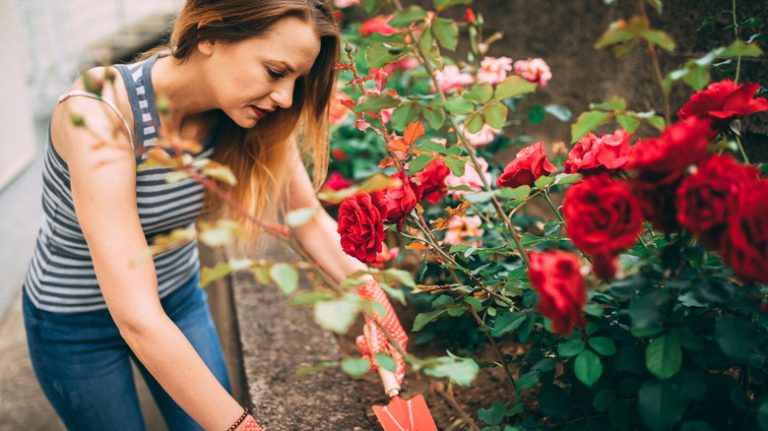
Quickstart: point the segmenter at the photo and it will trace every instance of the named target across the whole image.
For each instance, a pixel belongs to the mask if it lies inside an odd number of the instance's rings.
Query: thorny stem
[[[441,389],[433,388],[434,392],[443,397],[448,403],[460,416],[470,428],[473,431],[479,431],[480,429],[470,416],[464,411],[455,399],[452,394],[447,391]]]
[[[744,159],[745,163],[749,164],[750,162],[747,156],[743,146],[739,135],[735,133],[734,132],[734,136],[738,147],[742,157]]]
[[[487,331],[483,331],[486,335],[492,346],[503,368],[508,382],[510,387],[510,398],[514,398],[516,390],[515,389],[515,382],[513,377],[501,352],[490,333]],[[471,306],[468,305],[468,308],[478,324],[482,328],[487,326],[484,321]]]
[[[449,111],[447,117],[459,140],[469,155],[471,162],[482,181],[484,190],[488,192],[492,192],[490,185],[484,175],[482,175],[482,169],[472,146],[468,143],[464,133],[460,131]],[[507,216],[503,208],[496,197],[492,195],[491,200],[498,214],[502,219],[507,229],[510,233],[521,258],[527,267],[529,264],[529,258],[527,253],[520,240],[516,227]],[[439,85],[433,69],[426,54],[418,43],[413,43],[427,72],[430,76],[432,82],[444,106],[447,101],[445,94]],[[404,9],[399,0],[392,0],[398,11]],[[412,40],[416,40],[412,30],[408,28],[408,33]]]
[[[736,6],[736,0],[732,0],[732,15],[734,31],[734,34],[737,41],[739,40],[739,26],[737,21]],[[740,73],[742,56],[737,56],[737,62],[736,71],[734,81],[738,85]],[[741,144],[739,147],[741,148]],[[743,149],[742,152],[743,155]]]
[[[543,190],[543,195],[545,199],[549,206],[565,227],[566,223],[563,217],[560,212],[554,205],[551,199],[547,190],[545,190],[547,189]]]
[[[654,46],[650,41],[646,40],[645,41],[648,51],[653,63],[655,76],[663,97],[665,117],[666,124],[669,125],[671,121],[671,113],[669,95],[664,86],[664,80],[659,63],[657,54]],[[645,9],[645,0],[638,0],[640,12],[644,19],[645,23],[649,22],[648,16]]]

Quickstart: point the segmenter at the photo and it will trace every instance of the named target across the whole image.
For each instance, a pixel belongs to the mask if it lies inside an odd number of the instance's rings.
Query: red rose
[[[384,216],[385,222],[398,224],[398,229],[400,229],[409,213],[414,209],[417,203],[421,200],[422,192],[418,184],[403,171],[399,172],[391,176],[391,178],[400,180],[402,184],[398,187],[391,187],[372,193],[374,204],[378,206]]]
[[[768,110],[768,101],[764,98],[752,99],[760,86],[754,83],[747,83],[739,85],[729,79],[715,83],[709,84],[707,88],[692,95],[688,102],[678,112],[679,119],[683,119],[691,117],[710,118],[719,126],[726,124],[730,119]]]
[[[696,173],[684,179],[677,191],[677,219],[679,223],[693,233],[701,236],[704,243],[712,248],[716,248],[725,229],[729,212],[734,204],[734,200],[739,194],[741,189],[747,184],[758,180],[760,171],[755,167],[738,163],[729,155],[715,155],[700,165]]]
[[[592,256],[619,253],[635,243],[642,228],[642,217],[638,202],[629,189],[619,181],[612,179],[606,174],[588,177],[568,190],[565,195],[563,207],[567,233],[577,247]]]
[[[469,8],[466,8],[464,12],[464,19],[465,23],[470,24],[474,24],[476,21],[476,16],[473,10]]]
[[[360,192],[345,200],[339,207],[337,232],[341,235],[341,244],[344,252],[366,263],[375,263],[377,254],[382,251],[382,243],[385,237],[382,215],[378,207],[373,204],[370,194]]]
[[[579,140],[570,152],[567,160],[564,165],[564,172],[569,173],[579,172],[585,174],[595,174],[611,170],[622,168],[627,161],[630,150],[630,134],[622,129],[618,129],[612,134],[604,134],[598,138],[595,134],[590,133]]]
[[[557,168],[547,161],[543,146],[543,142],[537,142],[519,151],[514,159],[505,167],[503,172],[496,181],[497,187],[517,187],[523,185],[528,185],[533,186],[536,179],[543,175],[557,172]]]
[[[586,295],[578,257],[570,253],[559,250],[545,253],[535,252],[530,252],[529,278],[532,286],[538,293],[540,297],[539,308],[541,314],[550,319],[555,332],[562,335],[569,335],[574,327],[583,326],[586,322],[583,311],[583,307],[586,301]]]
[[[696,118],[689,119],[672,124],[665,129],[660,137],[640,140],[632,147],[626,168],[640,171],[645,176],[663,176],[669,173],[682,171],[707,156],[707,145],[711,136],[710,121]]]
[[[724,261],[739,275],[745,279],[768,283],[768,181],[766,179],[745,185],[739,194],[734,208],[728,220],[727,231],[723,237],[722,256]]]
[[[608,282],[614,279],[618,265],[618,256],[611,254],[599,254],[597,255],[591,256],[593,273],[600,278]]]
[[[640,208],[644,218],[650,222],[654,227],[664,232],[673,232],[679,230],[679,225],[677,221],[676,198],[677,194],[677,190],[683,177],[682,173],[673,173],[662,178],[658,179],[637,178],[630,181],[630,188],[640,204]]]
[[[374,33],[378,33],[384,35],[391,35],[398,32],[398,30],[388,25],[388,22],[393,18],[392,14],[387,16],[377,16],[362,23],[359,29],[361,35],[368,36]]]
[[[351,186],[352,182],[341,175],[338,171],[333,171],[327,179],[323,187],[323,188],[328,189],[335,191],[345,189]]]
[[[416,174],[416,178],[420,181],[424,201],[432,203],[436,203],[446,195],[447,191],[445,183],[445,178],[450,174],[450,170],[442,159],[435,159],[426,165],[422,171]]]
[[[331,157],[341,162],[347,161],[348,159],[346,152],[342,149],[340,148],[336,148],[331,151]]]

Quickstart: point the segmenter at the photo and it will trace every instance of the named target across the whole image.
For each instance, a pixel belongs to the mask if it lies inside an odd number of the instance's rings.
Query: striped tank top
[[[34,305],[45,311],[61,313],[74,313],[105,309],[106,305],[98,284],[89,250],[75,213],[71,192],[69,168],[53,148],[49,134],[44,156],[42,201],[43,213],[34,251],[27,272],[23,288]],[[137,170],[136,187],[139,219],[149,245],[155,236],[168,233],[175,228],[194,226],[203,206],[203,186],[191,179],[168,183],[165,176],[172,171],[169,167]],[[137,150],[142,147],[146,149],[155,145],[160,120],[155,106],[155,96],[150,72],[157,55],[142,61],[127,65],[116,65],[125,83],[134,118],[134,133]],[[183,285],[200,269],[197,241],[193,240],[153,256],[158,280],[159,296],[164,297]],[[213,132],[204,143],[201,152],[193,155],[196,159],[209,158],[213,155]],[[143,151],[136,156],[137,166],[147,157]]]

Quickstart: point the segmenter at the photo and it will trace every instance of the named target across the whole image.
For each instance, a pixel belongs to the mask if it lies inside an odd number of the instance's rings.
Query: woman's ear
[[[211,24],[212,23],[223,20],[223,18],[219,13],[212,12],[201,18],[197,25],[198,33],[200,29]],[[202,39],[198,44],[198,49],[203,55],[210,56],[213,52],[213,48],[215,44],[215,40],[209,39]]]

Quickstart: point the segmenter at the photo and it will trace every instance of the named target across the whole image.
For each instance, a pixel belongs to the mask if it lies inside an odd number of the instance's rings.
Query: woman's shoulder
[[[51,144],[66,163],[71,152],[79,150],[83,146],[83,141],[105,140],[112,136],[118,146],[122,140],[130,144],[123,120],[132,128],[133,122],[133,115],[127,90],[122,77],[115,66],[102,66],[86,70],[62,95],[61,102],[56,105],[51,117],[50,134]],[[84,92],[99,96],[104,100],[88,97],[80,97]],[[109,105],[113,105],[122,116],[121,118]]]

